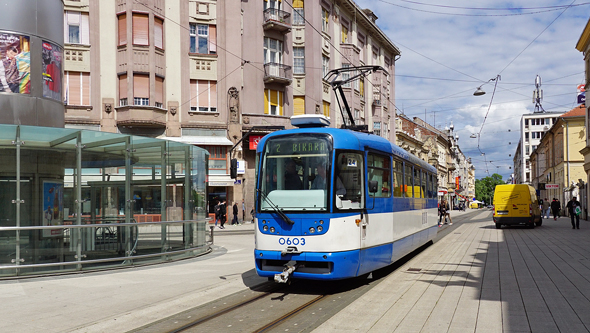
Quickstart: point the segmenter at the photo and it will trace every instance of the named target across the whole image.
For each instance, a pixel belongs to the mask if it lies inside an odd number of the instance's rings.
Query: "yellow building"
[[[540,190],[540,198],[545,199],[559,198],[563,207],[574,195],[583,200],[586,195],[580,190],[585,184],[580,180],[585,179],[584,164],[584,158],[580,151],[585,145],[586,132],[585,123],[585,106],[581,105],[560,116],[551,128],[545,132],[538,147],[532,153],[530,159],[531,163],[532,183],[535,188]]]

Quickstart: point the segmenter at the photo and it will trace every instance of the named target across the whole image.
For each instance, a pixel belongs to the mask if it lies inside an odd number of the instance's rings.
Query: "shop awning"
[[[209,175],[208,178],[208,186],[214,186],[221,187],[234,186],[234,184],[235,180],[233,179],[228,175]]]
[[[163,137],[163,139],[190,144],[197,145],[215,145],[232,146],[234,145],[230,140],[225,137],[219,136],[183,136],[181,137]]]

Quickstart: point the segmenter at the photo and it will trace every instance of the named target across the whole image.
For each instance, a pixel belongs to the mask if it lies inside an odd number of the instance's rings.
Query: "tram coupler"
[[[279,274],[275,274],[274,279],[275,282],[280,283],[287,283],[289,280],[290,275],[298,268],[299,264],[293,261],[291,261],[286,264],[283,272]]]

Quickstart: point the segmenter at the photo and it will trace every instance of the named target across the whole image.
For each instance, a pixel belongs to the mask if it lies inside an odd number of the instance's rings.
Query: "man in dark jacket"
[[[577,201],[577,197],[574,196],[567,204],[566,207],[567,208],[570,215],[573,230],[574,229],[579,229],[579,215],[581,212],[581,205],[579,201]],[[577,223],[574,223],[574,219],[575,221]]]
[[[560,202],[556,199],[558,198],[553,198],[553,201],[552,201],[550,206],[555,220],[559,217],[559,212],[561,208],[560,206]]]
[[[227,213],[226,201],[222,201],[220,204],[220,211],[219,215],[220,223],[220,228],[223,229],[225,228],[224,225],[226,221],[227,217],[226,213]]]
[[[234,204],[232,208],[233,212],[233,217],[231,225],[232,223],[232,225],[237,224],[235,225],[239,224],[238,217],[238,207],[237,202],[234,202]]]

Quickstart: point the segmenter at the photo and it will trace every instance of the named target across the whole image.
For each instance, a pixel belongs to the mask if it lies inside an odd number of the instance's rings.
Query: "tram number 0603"
[[[305,238],[285,238],[281,237],[278,241],[280,245],[303,245],[301,246],[305,245]]]

